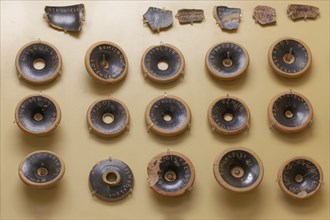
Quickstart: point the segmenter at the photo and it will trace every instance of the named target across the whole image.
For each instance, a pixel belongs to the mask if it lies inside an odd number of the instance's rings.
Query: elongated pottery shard
[[[52,27],[67,32],[67,31],[72,32],[76,32],[80,31],[82,24],[85,19],[85,6],[82,4],[77,4],[79,5],[63,6],[58,7],[52,6],[46,6],[44,10],[45,12],[44,17]]]
[[[200,9],[181,9],[180,11],[179,9],[176,15],[176,18],[179,20],[180,24],[185,24],[189,23],[193,24],[195,22],[201,22],[203,21],[205,17],[204,16],[204,11]]]
[[[255,7],[253,13],[253,17],[257,23],[261,24],[262,25],[275,24],[276,22],[276,16],[275,9],[271,7],[267,6],[260,5]]]
[[[316,19],[317,17],[320,13],[318,8],[314,6],[307,5],[291,4],[288,7],[287,12],[288,16],[293,20],[302,19],[300,18],[308,19],[306,18]]]
[[[168,28],[172,25],[173,21],[172,11],[169,10],[152,7],[149,7],[147,11],[143,16],[143,22],[148,24],[152,31],[156,32],[160,32],[160,31]]]
[[[241,13],[241,9],[239,8],[231,8],[224,6],[215,6],[214,8],[213,15],[216,20],[217,24],[219,24],[221,28],[222,29],[226,30],[230,30],[237,29],[239,25],[240,19],[242,15]]]

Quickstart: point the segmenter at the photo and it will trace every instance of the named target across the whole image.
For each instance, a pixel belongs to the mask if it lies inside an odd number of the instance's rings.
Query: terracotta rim
[[[257,154],[253,151],[249,149],[242,147],[232,147],[222,152],[215,158],[213,166],[213,173],[215,178],[219,185],[228,190],[236,192],[248,192],[256,188],[261,182],[263,178],[264,173],[264,169],[263,164],[261,160]],[[244,151],[252,155],[257,161],[259,166],[259,170],[260,172],[258,178],[255,183],[247,187],[243,188],[236,187],[232,186],[225,181],[221,176],[218,168],[220,162],[224,155],[230,152],[235,151],[239,151]]]
[[[61,110],[58,104],[54,99],[49,96],[42,94],[31,94],[33,95],[29,95],[20,100],[16,107],[15,114],[15,121],[19,128],[25,132],[29,134],[40,136],[46,135],[50,133],[57,128],[61,120]],[[23,102],[32,97],[42,97],[46,98],[51,101],[54,105],[56,109],[57,113],[56,119],[52,125],[51,127],[44,131],[36,131],[30,130],[21,125],[20,120],[19,122],[19,117],[18,112],[19,114],[19,109]]]
[[[148,131],[150,130],[155,133],[162,136],[175,136],[180,134],[187,130],[190,126],[191,118],[191,111],[189,107],[186,102],[182,99],[176,96],[170,95],[164,94],[166,95],[159,96],[153,99],[148,105],[145,111],[145,119],[148,127]],[[167,98],[174,99],[181,103],[185,108],[187,112],[187,117],[185,121],[181,127],[176,129],[168,130],[163,129],[154,125],[149,114],[152,107],[155,103],[156,102],[165,98]]]
[[[240,99],[236,97],[232,96],[222,96],[213,101],[210,105],[208,111],[208,120],[212,130],[214,130],[218,133],[228,135],[233,135],[238,134],[242,132],[249,127],[250,117],[250,111],[247,105]],[[218,126],[212,117],[212,110],[215,104],[224,99],[231,99],[235,100],[239,102],[243,105],[247,112],[247,118],[243,125],[239,128],[234,130],[230,130],[224,129]]]
[[[302,41],[298,39],[290,37],[283,37],[274,42],[270,47],[268,53],[268,59],[269,63],[274,71],[279,75],[283,77],[290,78],[297,78],[303,76],[307,71],[311,65],[312,61],[312,55],[310,50],[308,46]],[[304,47],[306,50],[309,58],[307,63],[305,67],[301,70],[295,73],[287,73],[278,68],[273,61],[272,56],[272,52],[275,46],[282,41],[286,41],[284,40],[292,40],[297,42],[304,46]]]
[[[38,150],[40,151],[35,151],[29,154],[20,162],[18,170],[19,176],[22,181],[23,182],[27,185],[35,188],[44,189],[53,187],[61,180],[64,175],[65,171],[65,165],[62,159],[55,153],[50,151],[44,150]],[[48,182],[44,183],[36,183],[31,181],[25,177],[22,171],[22,166],[25,160],[36,153],[48,153],[53,155],[60,161],[61,165],[61,170],[58,176],[54,179]]]
[[[188,158],[184,155],[178,152],[172,151],[169,151],[165,152],[158,154],[151,159],[148,165],[147,170],[148,177],[151,179],[149,186],[155,192],[161,195],[171,197],[177,197],[182,196],[191,190],[194,183],[195,177],[195,170],[193,165],[189,158]],[[150,171],[151,169],[148,167],[153,167],[153,165],[154,161],[158,161],[164,156],[169,156],[172,155],[177,156],[185,160],[188,165],[189,165],[191,172],[191,177],[188,182],[186,186],[180,190],[175,192],[165,192],[155,187],[155,184],[157,181],[154,183],[151,182],[152,181],[152,177]]]
[[[217,12],[217,8],[220,6],[214,6],[213,9],[213,13],[212,13],[215,20],[216,20],[216,24],[220,26],[221,29],[222,29],[221,25],[220,25],[221,23],[220,19],[219,18]]]
[[[118,136],[123,133],[129,129],[129,125],[130,117],[129,111],[125,104],[121,101],[117,99],[112,97],[107,97],[109,98],[102,98],[95,100],[89,107],[86,116],[87,121],[89,130],[94,133],[100,136],[105,137],[114,137]],[[118,103],[124,108],[127,115],[126,123],[125,124],[122,128],[117,131],[110,133],[105,133],[96,128],[93,124],[89,116],[90,116],[92,110],[95,105],[100,102],[105,101],[109,101],[107,100],[113,101]]]
[[[27,82],[34,84],[45,84],[50,82],[54,80],[61,74],[62,64],[62,58],[60,53],[58,49],[53,45],[47,42],[39,40],[35,40],[37,41],[33,41],[26,44],[20,48],[16,56],[15,63],[16,68],[19,79],[20,78]],[[25,75],[25,74],[20,67],[19,62],[19,58],[23,50],[30,46],[34,44],[40,44],[40,43],[44,44],[50,47],[55,51],[58,58],[58,65],[55,71],[47,78],[43,80],[36,80],[29,77]]]
[[[323,183],[323,172],[321,167],[318,162],[311,158],[306,156],[296,156],[284,162],[283,162],[278,171],[277,180],[279,185],[281,189],[284,193],[292,198],[299,199],[306,199],[311,197],[320,190],[321,187]],[[288,164],[293,161],[297,160],[301,160],[300,159],[309,161],[310,162],[314,164],[318,170],[320,175],[320,180],[318,185],[315,190],[311,192],[305,196],[298,196],[298,195],[291,192],[286,188],[283,181],[282,176],[283,171],[287,164]]]
[[[106,84],[116,83],[120,81],[125,78],[128,72],[128,60],[126,55],[123,49],[116,44],[108,41],[100,41],[91,45],[88,49],[85,55],[85,66],[89,75],[97,81],[101,83]],[[89,61],[90,61],[90,57],[91,53],[97,46],[104,45],[104,44],[107,45],[114,47],[120,51],[123,55],[124,59],[126,63],[125,68],[122,74],[118,77],[114,79],[110,78],[111,79],[104,79],[96,74],[95,73],[92,68]]]
[[[272,126],[273,126],[278,130],[287,133],[297,133],[302,131],[311,125],[313,116],[313,108],[309,100],[303,95],[297,92],[293,91],[289,91],[287,92],[283,92],[273,97],[269,104],[268,109],[268,116]],[[292,94],[298,96],[304,100],[307,105],[310,112],[308,118],[305,123],[300,125],[296,127],[288,127],[278,123],[273,115],[272,110],[274,104],[276,100],[282,96],[286,95],[288,94]]]
[[[183,76],[184,73],[185,61],[184,57],[180,50],[174,46],[170,44],[162,44],[160,45],[150,46],[144,53],[142,57],[141,62],[142,71],[145,77],[149,79],[154,82],[161,83],[168,83],[172,82],[176,80],[181,76]],[[163,46],[168,47],[174,50],[179,55],[180,59],[180,67],[178,71],[176,73],[169,77],[159,77],[155,76],[148,71],[144,64],[144,61],[146,58],[147,53],[151,50],[159,46]]]
[[[226,41],[224,42],[220,42],[215,44],[207,51],[205,59],[205,63],[209,74],[214,77],[221,80],[233,80],[238,78],[244,75],[249,65],[249,55],[246,49],[240,44],[236,42],[230,41]],[[208,62],[208,57],[210,56],[210,52],[216,47],[221,44],[225,44],[226,43],[230,43],[238,45],[241,48],[247,59],[247,60],[244,66],[241,70],[229,75],[220,74],[217,72],[213,71],[211,67]]]

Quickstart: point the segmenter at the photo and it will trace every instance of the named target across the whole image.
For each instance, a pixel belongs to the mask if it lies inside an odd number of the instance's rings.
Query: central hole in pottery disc
[[[169,114],[164,113],[166,114],[163,115],[163,119],[168,122],[172,120],[172,116]]]
[[[175,181],[176,179],[176,173],[175,172],[170,170],[171,171],[167,171],[164,176],[165,180],[169,182]]]
[[[45,60],[40,58],[37,58],[37,59],[33,61],[33,67],[38,70],[40,70],[44,69],[45,65]]]
[[[232,121],[234,117],[233,114],[229,113],[226,113],[226,115],[225,113],[223,117],[226,122],[228,122]]]
[[[299,174],[295,176],[295,180],[297,183],[301,183],[303,180],[303,176],[300,174]]]
[[[106,61],[105,59],[101,61],[101,66],[104,68],[108,68],[110,64],[107,60]]]
[[[294,116],[292,111],[291,110],[287,110],[287,112],[286,110],[284,114],[286,118],[290,119]]]
[[[231,173],[233,177],[237,178],[241,178],[244,174],[244,169],[242,167],[238,166],[234,166],[231,170]]]
[[[48,170],[46,168],[42,167],[40,168],[38,168],[37,171],[38,176],[46,176],[48,174]]]
[[[110,64],[108,59],[107,58],[105,54],[102,55],[102,59],[100,63],[100,64],[102,68],[108,68]]]
[[[233,63],[231,59],[229,58],[225,58],[222,63],[225,67],[231,67]]]
[[[293,54],[289,52],[285,54],[284,53],[283,60],[286,64],[292,64],[295,60],[295,58]]]
[[[120,181],[120,176],[118,172],[114,170],[111,170],[103,174],[103,181],[108,184],[111,185],[117,185]]]
[[[109,173],[108,173],[106,177],[108,182],[113,183],[115,183],[117,179],[117,175],[115,173],[111,172]]]
[[[114,120],[114,116],[110,113],[105,113],[102,117],[103,122],[107,124],[111,124]]]
[[[43,115],[40,113],[36,113],[36,115],[35,113],[33,117],[34,119],[34,120],[38,122],[42,120],[43,119]]]
[[[169,66],[167,62],[163,61],[159,61],[161,62],[158,62],[157,66],[159,70],[165,71],[166,70],[167,70]]]

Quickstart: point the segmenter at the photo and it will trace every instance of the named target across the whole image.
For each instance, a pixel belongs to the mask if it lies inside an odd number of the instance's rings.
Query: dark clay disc
[[[156,192],[162,195],[171,197],[180,196],[184,195],[186,192],[190,191],[195,179],[195,171],[193,165],[189,159],[185,156],[181,154],[176,152],[169,151],[157,155],[149,162],[147,170],[149,181],[150,187]]]
[[[31,95],[24,98],[19,102],[16,108],[15,115],[15,121],[20,128],[27,133],[40,136],[45,135],[56,129],[60,122],[61,118],[61,113],[60,108],[54,99],[48,96],[39,94],[34,94],[36,95]]]
[[[86,53],[85,58],[85,65],[88,72],[91,76],[99,82],[106,84],[111,83],[115,83],[123,79],[127,75],[128,69],[128,61],[126,55],[122,49],[117,45],[113,43],[105,41],[101,41],[96,43],[89,47]]]
[[[248,149],[239,147],[240,148],[231,148],[223,152],[216,157],[213,167],[214,176],[219,184],[226,189],[237,192],[246,192],[252,190],[259,185],[262,180],[263,176],[263,165],[261,161],[255,153]]]
[[[231,135],[240,133],[241,132],[248,127],[249,122],[250,118],[250,113],[248,108],[245,103],[241,100],[235,97],[225,96],[227,97],[221,97],[215,100],[210,106],[208,112],[208,119],[212,129],[221,134]]]
[[[274,127],[279,130],[288,133],[295,133],[300,132],[306,128],[311,124],[313,115],[313,109],[311,104],[307,98],[301,94],[296,92],[290,91],[288,92],[284,92],[274,97],[271,101],[268,108],[268,115],[271,122]]]
[[[134,177],[132,171],[128,165],[121,161],[116,159],[108,158],[110,159],[100,161],[93,167],[90,173],[89,178],[89,185],[93,195],[95,195],[99,198],[108,201],[117,201],[122,199],[129,195],[132,192],[134,183]]]
[[[171,82],[179,78],[183,74],[185,61],[183,56],[181,52],[175,47],[169,44],[161,44],[163,45],[152,46],[147,49],[143,55],[141,61],[143,73],[145,77],[155,82],[164,83]],[[158,65],[164,62],[166,68],[161,69]]]
[[[62,65],[62,61],[60,53],[54,46],[49,43],[40,40],[38,41],[33,41],[25,45],[19,50],[17,54],[15,63],[18,77],[30,83],[37,84],[44,84],[54,80],[55,78],[59,76],[61,71]],[[38,62],[41,66],[37,67]]]
[[[268,54],[268,59],[271,66],[276,73],[281,76],[289,78],[296,78],[302,76],[307,71],[311,64],[312,59],[312,55],[307,45],[303,42],[297,39],[286,37],[288,38],[283,38],[273,43],[270,48]]]
[[[323,175],[322,170],[320,166],[317,162],[312,159],[308,157],[295,157],[282,164],[278,172],[278,181],[279,185],[283,192],[290,196],[294,198],[300,199],[304,199],[308,198],[312,196],[317,192],[318,192],[320,188],[323,183]]]
[[[237,43],[231,42],[222,42],[224,43],[219,43],[210,48],[206,55],[205,63],[209,73],[214,77],[221,80],[232,80],[242,76],[249,64],[249,57],[248,53],[245,48]]]
[[[19,176],[22,181],[26,184],[33,187],[38,188],[49,188],[54,186],[60,181],[64,174],[65,170],[64,163],[59,156],[52,152],[43,150],[41,151],[35,151],[30,154],[20,163],[19,168]]]
[[[128,129],[129,119],[129,112],[126,106],[122,102],[117,99],[109,97],[105,99],[100,99],[91,104],[87,112],[87,120],[90,131],[104,137],[114,137],[119,135]]]
[[[167,95],[161,96],[156,98],[152,101],[150,103],[147,107],[145,112],[146,122],[150,130],[157,134],[164,136],[174,136],[182,133],[189,128],[191,119],[191,114],[190,109],[186,103],[181,99],[175,96]]]

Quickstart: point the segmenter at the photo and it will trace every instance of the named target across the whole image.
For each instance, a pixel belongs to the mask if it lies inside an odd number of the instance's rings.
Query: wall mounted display
[[[66,31],[53,28],[43,16],[45,6],[71,6],[69,1],[1,1],[0,12],[1,16],[0,115],[0,195],[0,219],[232,219],[330,219],[329,179],[330,127],[330,68],[329,64],[330,36],[330,1],[318,0],[302,2],[319,8],[320,14],[316,19],[303,18],[292,21],[287,15],[288,4],[300,4],[300,1],[202,1],[92,1],[70,2],[73,4],[84,4],[86,21],[82,23],[80,31]],[[264,175],[258,186],[246,193],[228,190],[220,185],[214,175],[216,157],[225,150],[242,146],[256,153],[263,165]],[[15,65],[17,53],[23,45],[39,39],[50,43],[58,49],[62,58],[61,76],[46,84],[30,83],[23,79],[19,80]],[[59,104],[61,115],[59,126],[44,136],[30,134],[19,128],[14,117],[18,103],[27,95],[49,95]],[[49,150],[58,154],[65,163],[65,174],[54,188],[38,190],[22,182],[18,173],[19,164],[30,152]],[[312,63],[300,78],[289,78],[278,75],[268,61],[269,48],[276,41],[283,38],[293,38],[305,42],[312,54]],[[169,83],[160,83],[144,76],[142,57],[149,47],[158,47],[169,43],[180,51],[184,58],[184,75]],[[234,43],[227,47],[243,46],[248,53],[248,65],[243,73],[229,81],[212,75],[207,66],[206,55],[211,47],[226,42]],[[95,47],[96,54],[100,54],[97,71],[103,76],[110,75],[111,65],[115,60],[108,59],[107,55],[126,54],[127,75],[116,82],[104,82],[91,76],[85,65],[86,52],[91,45],[101,41],[116,43],[123,51]],[[299,167],[303,162],[307,166],[296,174],[287,188],[304,189],[299,195],[311,199],[293,199],[280,189],[278,175],[282,162],[298,156],[309,156],[320,165],[323,171],[323,181],[319,181],[320,188],[312,197],[308,197],[316,187],[319,177],[313,166],[305,161],[299,161]],[[290,94],[290,88],[305,96],[285,97],[278,101],[274,109],[287,122],[298,123],[301,117],[309,118],[311,114],[308,103],[300,100],[307,97],[312,105],[313,114],[310,123],[300,132],[287,134],[276,128],[277,119],[270,120],[268,115],[271,99],[283,92]],[[143,15],[151,6],[172,11],[173,24],[166,29],[152,31],[148,23],[143,24]],[[241,15],[238,29],[222,30],[213,17],[214,5],[241,9]],[[243,177],[251,172],[245,164],[251,164],[243,158],[242,163],[229,168],[226,177],[233,179],[229,183],[241,183],[240,188],[247,188],[248,183]],[[253,18],[253,10],[260,5],[276,9],[276,22],[262,25]],[[124,166],[94,166],[103,160],[109,160],[108,155],[123,162],[129,167],[133,174],[130,182],[125,182],[128,172]],[[231,53],[212,58],[210,67],[217,62],[229,71],[235,63]],[[195,180],[191,187],[187,184],[192,177],[190,173],[181,172],[190,169],[181,157],[171,157],[173,151],[183,154],[193,163]],[[47,119],[41,113],[45,113],[41,108],[40,113],[31,111],[22,114],[34,126]],[[184,11],[179,17],[174,17],[181,10],[203,10],[205,19],[199,23],[180,23],[179,19],[197,19],[201,12]],[[273,16],[267,9],[258,8],[260,19],[265,21]],[[169,157],[164,156],[159,170],[153,157],[169,151]],[[180,187],[184,193],[179,198],[166,193],[180,192]],[[181,105],[165,97],[173,96],[180,98]],[[156,64],[159,69],[170,68],[161,61]],[[110,133],[110,138],[99,135],[97,130]],[[154,187],[162,190],[165,195],[159,193],[149,186],[155,182]],[[123,74],[126,67],[118,66],[123,71],[116,79],[109,76],[108,80],[115,80]],[[216,128],[236,133],[232,135],[224,134]],[[149,164],[154,173],[149,178],[147,168]],[[46,175],[47,171],[40,169],[38,175]],[[240,152],[234,154],[238,158],[246,153]],[[155,127],[165,128],[158,134]],[[243,48],[238,57],[245,54]]]
[[[143,22],[148,24],[150,28],[153,32],[159,32],[163,30],[167,29],[171,27],[173,22],[173,18],[172,11],[164,9],[162,9],[154,7],[149,7],[146,13],[144,14],[143,15]]]
[[[127,164],[120,160],[112,158],[107,159],[99,161],[95,165],[90,172],[89,179],[89,184],[92,194],[103,200],[112,202],[124,199],[126,197],[133,191],[134,182],[134,178],[133,173],[129,166]]]
[[[323,184],[323,174],[322,170],[320,166],[316,161],[311,158],[303,156],[298,156],[290,159],[282,164],[278,172],[278,183],[282,191],[292,198],[299,199],[306,199],[311,197],[318,192]]]
[[[19,176],[23,183],[34,188],[41,189],[50,188],[55,186],[62,178],[65,172],[65,166],[63,161],[58,155],[53,152],[44,150],[35,151],[26,156],[21,162],[19,166]]]
[[[275,96],[270,102],[268,108],[268,116],[272,127],[274,127],[278,130],[287,133],[297,133],[302,131],[311,125],[313,116],[313,109],[311,104],[309,100],[303,95],[297,92],[290,90],[290,91],[281,93]]]
[[[121,134],[129,129],[129,123],[130,117],[129,112],[127,108],[124,103],[119,100],[112,97],[104,98],[99,99],[92,103],[88,109],[87,114],[87,119],[88,125],[90,132],[94,133],[100,136],[107,137],[113,137],[117,136]]]
[[[214,162],[213,168],[213,172],[216,180],[221,186],[228,190],[236,192],[247,192],[252,190],[256,188],[262,181],[264,172],[263,165],[259,157],[252,151],[246,148],[240,147],[235,148],[230,148],[224,151],[217,156]]]
[[[191,112],[189,107],[184,100],[178,97],[171,95],[169,95],[165,94],[154,99],[150,102],[146,108],[145,113],[145,117],[148,128],[148,132],[150,130],[155,133],[162,136],[175,136],[180,134],[186,131],[190,127],[191,117]]]
[[[242,76],[246,71],[248,67],[249,63],[249,56],[247,50],[241,45],[237,43],[233,42],[222,42],[214,45],[209,49],[207,53],[205,58],[205,62],[207,69],[211,76],[221,80],[232,80]]]
[[[105,41],[101,41],[95,43],[89,47],[86,53],[85,58],[85,66],[89,74],[98,82],[105,84],[109,84],[116,83],[124,79],[128,72],[128,60],[124,51],[117,45],[111,42]]]
[[[232,135],[240,133],[249,127],[250,116],[250,112],[246,104],[241,100],[235,97],[227,95],[228,96],[218,98],[211,103],[208,110],[208,120],[212,130],[222,134],[228,135]]]
[[[62,60],[61,55],[57,48],[48,42],[37,40],[28,43],[21,47],[16,56],[15,64],[17,72],[19,79],[23,79],[27,82],[34,84],[44,84],[50,82],[54,80],[61,74],[62,64]]]
[[[161,195],[169,197],[173,197],[182,196],[191,190],[195,179],[195,171],[194,167],[192,163],[187,157],[180,153],[171,151],[166,151],[168,152],[161,153],[153,157],[150,161],[148,165],[147,170],[149,180],[149,185],[152,190]]]
[[[78,5],[62,6],[46,6],[44,10],[45,11],[44,18],[48,21],[49,25],[55,28],[55,29],[62,30],[65,32],[78,32],[81,30],[82,24],[85,19],[85,6],[82,4],[76,4]]]
[[[160,83],[168,83],[176,80],[184,74],[185,60],[183,55],[179,49],[172,45],[168,44],[159,44],[161,45],[152,46],[147,49],[144,53],[141,60],[141,64],[143,73],[146,78],[152,81]]]
[[[29,95],[22,99],[17,105],[15,112],[15,122],[21,130],[29,134],[38,136],[42,136],[46,135],[50,133],[57,128],[61,120],[61,111],[59,106],[56,101],[52,98],[46,95],[42,94],[32,94],[34,95]]]
[[[294,38],[288,37],[284,37],[274,42],[270,47],[268,53],[268,59],[269,63],[275,72],[279,75],[283,77],[292,78],[296,78],[301,76],[305,74],[311,65],[312,61],[312,55],[310,50],[306,44],[302,41]]]

